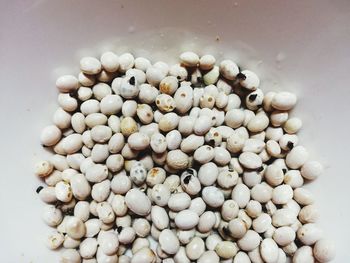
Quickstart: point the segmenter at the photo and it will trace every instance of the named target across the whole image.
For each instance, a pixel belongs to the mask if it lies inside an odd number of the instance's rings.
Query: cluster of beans
[[[43,216],[44,221],[56,230],[48,237],[48,248],[55,249],[63,246],[61,263],[149,263],[153,262],[176,263],[232,263],[282,263],[291,258],[294,263],[329,262],[334,256],[334,245],[322,237],[322,232],[315,223],[319,216],[312,194],[303,187],[304,181],[315,180],[323,170],[320,163],[310,160],[307,150],[299,144],[297,133],[303,124],[299,118],[291,117],[289,112],[297,102],[296,96],[289,92],[263,92],[259,87],[260,79],[250,70],[241,70],[232,60],[223,60],[217,65],[213,55],[199,56],[191,51],[180,54],[180,63],[170,66],[163,62],[152,63],[147,59],[126,53],[119,56],[111,52],[105,52],[100,59],[85,57],[80,60],[80,76],[65,75],[57,79],[56,85],[59,91],[58,100],[59,107],[53,115],[53,124],[43,129],[40,142],[55,153],[49,160],[38,162],[35,173],[47,184],[36,189],[40,197],[46,204]]]

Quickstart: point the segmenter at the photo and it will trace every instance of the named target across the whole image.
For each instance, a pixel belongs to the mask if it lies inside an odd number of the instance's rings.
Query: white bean
[[[56,86],[60,92],[65,93],[73,92],[78,89],[79,85],[78,79],[74,76],[70,75],[66,75],[59,77],[56,81]]]
[[[199,67],[204,70],[209,70],[214,66],[216,61],[215,57],[214,57],[211,55],[204,55],[200,58],[199,63]]]
[[[180,59],[183,65],[184,64],[186,66],[191,67],[195,66],[199,63],[199,59],[198,55],[193,52],[188,51],[186,52],[185,52],[180,55]]]
[[[254,232],[256,231],[248,230],[244,236],[240,239],[239,239],[237,243],[240,249],[244,250],[245,251],[251,251],[256,248],[260,245],[261,238],[258,233]]]
[[[250,192],[248,187],[244,184],[238,184],[233,188],[232,192],[231,197],[234,201],[236,201],[238,205],[240,208],[244,208],[248,203],[250,199]]]
[[[186,209],[181,211],[176,215],[175,219],[175,223],[177,227],[184,230],[188,230],[192,228],[198,224],[199,220],[199,218],[197,214],[190,210]]]
[[[293,224],[296,220],[296,216],[292,210],[287,208],[282,208],[284,209],[279,209],[273,214],[272,219],[272,224],[276,227],[287,226]]]
[[[197,261],[199,263],[219,263],[220,258],[219,257],[216,252],[212,251],[205,251]]]
[[[239,157],[239,162],[245,167],[249,169],[256,169],[262,166],[262,161],[260,157],[256,154],[252,152],[243,152]]]
[[[305,179],[310,180],[314,180],[319,177],[322,173],[323,171],[323,167],[319,162],[315,161],[308,161],[304,163],[301,168],[301,174]]]
[[[144,216],[144,215],[148,215],[151,211],[151,203],[149,199],[144,193],[137,189],[132,189],[127,192],[127,193],[125,197],[126,205],[127,203],[128,208],[136,214]]]
[[[159,87],[160,92],[165,94],[172,95],[175,93],[178,87],[178,81],[176,77],[172,76],[167,76],[160,82]]]
[[[316,259],[321,263],[326,262],[332,261],[335,257],[335,247],[334,243],[329,240],[323,239],[321,239],[315,243],[313,250],[313,254]]]
[[[203,76],[203,80],[205,84],[205,85],[209,85],[214,84],[218,81],[219,75],[220,75],[219,68],[218,66],[215,66]]]
[[[74,263],[80,263],[81,261],[81,257],[78,251],[74,249],[66,249],[62,252],[61,257],[61,262]]]
[[[295,240],[296,234],[294,230],[291,227],[285,226],[284,227],[280,227],[275,230],[273,234],[273,238],[277,244],[283,247],[289,244]]]
[[[304,165],[306,162],[309,156],[308,152],[307,151],[303,146],[296,146],[287,154],[286,159],[286,163],[288,166],[289,167],[293,169],[297,169]]]
[[[162,250],[166,253],[171,255],[176,254],[180,247],[180,244],[178,239],[175,234],[171,230],[167,229],[164,229],[160,234],[159,239],[159,243]]]
[[[280,110],[288,110],[292,109],[295,105],[297,101],[297,97],[293,94],[289,92],[278,92],[273,98],[271,104],[273,108]]]
[[[186,254],[188,258],[194,261],[195,260],[199,259],[202,254],[204,253],[205,247],[204,241],[200,238],[198,237],[194,237],[191,241],[191,242],[186,245]]]
[[[270,238],[266,238],[261,242],[260,249],[261,256],[265,262],[270,263],[276,262],[278,260],[279,252],[278,247],[274,240]]]
[[[52,146],[56,144],[61,138],[62,133],[60,129],[56,126],[55,125],[51,125],[46,127],[42,130],[40,138],[41,142],[44,146]]]
[[[85,259],[89,259],[93,257],[96,254],[98,245],[97,242],[98,241],[94,238],[86,238],[80,243],[79,250],[80,255]]]
[[[312,245],[322,238],[323,234],[323,233],[316,225],[312,223],[308,223],[299,228],[297,232],[297,236],[298,238],[303,244],[308,245]]]
[[[80,61],[80,68],[82,71],[83,72],[87,74],[92,75],[99,73],[101,70],[101,64],[99,60],[93,57],[83,57]]]
[[[204,187],[202,191],[202,197],[205,202],[205,203],[214,208],[219,207],[224,203],[224,196],[222,192],[217,188],[213,186],[206,186],[208,187]]]
[[[104,232],[98,240],[99,246],[103,253],[107,255],[111,256],[116,253],[119,245],[119,242],[117,234],[113,232],[106,232],[105,234]]]

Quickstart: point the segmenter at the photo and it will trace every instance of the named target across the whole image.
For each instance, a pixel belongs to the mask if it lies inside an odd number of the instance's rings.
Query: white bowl
[[[308,187],[316,194],[322,217],[320,223],[327,235],[336,241],[338,253],[335,262],[343,263],[348,261],[348,248],[350,233],[348,225],[350,197],[348,167],[350,145],[349,141],[350,59],[350,2],[345,0],[333,1],[322,0],[298,1],[231,1],[90,1],[85,0],[67,1],[23,1],[1,1],[0,45],[1,113],[1,142],[0,237],[0,262],[8,263],[21,262],[45,263],[58,261],[58,254],[47,250],[44,241],[49,230],[41,220],[42,205],[34,191],[39,184],[33,173],[33,163],[47,154],[41,147],[38,138],[41,129],[50,122],[56,103],[57,92],[54,83],[58,73],[77,72],[79,59],[83,54],[98,55],[103,50],[112,49],[118,52],[130,51],[137,55],[146,55],[154,61],[161,59],[175,61],[180,52],[191,49],[201,54],[212,53],[219,59],[226,57],[232,58],[244,68],[255,70],[261,77],[264,91],[286,89],[297,93],[300,99],[294,114],[303,118],[304,126],[301,135],[301,143],[307,146],[313,159],[320,159],[326,167],[324,175]]]

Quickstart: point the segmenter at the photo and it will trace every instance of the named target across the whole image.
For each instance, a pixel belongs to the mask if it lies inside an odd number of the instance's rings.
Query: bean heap
[[[149,263],[153,262],[176,263],[198,262],[203,263],[246,263],[251,262],[281,263],[291,259],[295,263],[328,262],[334,258],[334,245],[323,237],[322,232],[315,223],[319,217],[312,193],[303,187],[304,182],[316,179],[323,172],[320,162],[310,160],[307,150],[300,144],[296,134],[302,126],[302,121],[288,112],[297,104],[297,97],[289,92],[269,92],[265,94],[259,88],[260,80],[254,72],[240,69],[232,60],[222,60],[218,66],[213,55],[199,56],[191,51],[180,54],[180,63],[170,66],[163,62],[152,63],[145,58],[126,53],[118,56],[112,52],[105,52],[100,59],[85,57],[80,60],[80,76],[66,75],[57,79],[59,107],[54,114],[52,124],[42,130],[41,144],[53,150],[54,155],[46,161],[40,161],[36,166],[36,174],[47,184],[36,189],[45,205],[43,216],[45,223],[56,230],[48,237],[47,246],[52,249],[63,247],[61,263]]]

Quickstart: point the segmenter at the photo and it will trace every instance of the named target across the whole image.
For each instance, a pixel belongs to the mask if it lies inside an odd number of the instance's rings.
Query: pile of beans
[[[316,179],[324,170],[319,162],[311,160],[307,151],[300,143],[296,134],[303,125],[299,118],[291,116],[289,112],[297,103],[297,97],[289,92],[269,92],[265,94],[259,88],[260,80],[254,72],[240,69],[233,60],[223,60],[217,65],[213,55],[199,56],[192,52],[181,53],[179,63],[171,66],[160,61],[153,64],[145,58],[126,53],[118,56],[112,52],[106,52],[98,59],[91,57],[81,58],[79,76],[66,75],[57,79],[59,107],[54,114],[52,124],[42,130],[41,144],[55,152],[51,159],[38,162],[35,172],[47,185],[38,187],[37,193],[46,204],[43,215],[44,223],[56,229],[46,240],[50,249],[62,248],[61,263],[149,263],[153,262],[176,263],[232,263],[283,263],[291,259],[295,263],[327,262],[335,258],[334,245],[324,237],[316,223],[319,217],[312,193],[303,187],[304,182]]]

